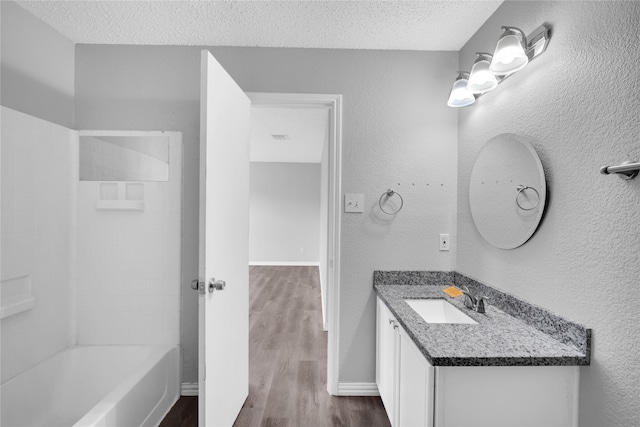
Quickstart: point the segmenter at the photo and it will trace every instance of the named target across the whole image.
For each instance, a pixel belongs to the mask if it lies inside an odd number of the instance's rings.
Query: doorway
[[[247,93],[252,105],[252,110],[256,109],[287,110],[300,113],[304,111],[326,114],[326,137],[324,154],[326,158],[325,169],[321,169],[321,180],[324,184],[319,191],[325,204],[321,202],[320,221],[322,231],[319,235],[318,253],[322,298],[323,327],[328,333],[327,358],[327,389],[330,394],[337,395],[338,389],[338,353],[339,297],[339,254],[340,228],[339,215],[341,190],[340,186],[341,134],[341,95],[295,94],[261,93]],[[282,146],[287,147],[287,133],[274,131],[271,135],[283,142]],[[317,146],[315,151],[311,150],[322,165],[323,150],[318,153]],[[283,155],[293,155],[296,150],[290,144]],[[299,245],[298,255],[304,255],[305,247]]]

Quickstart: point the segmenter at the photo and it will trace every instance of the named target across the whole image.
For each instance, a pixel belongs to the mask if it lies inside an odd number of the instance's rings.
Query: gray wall
[[[640,229],[637,212],[640,205],[640,179],[629,181],[599,174],[599,167],[629,160],[640,160],[640,50],[640,2],[505,2],[460,52],[461,69],[470,69],[476,51],[492,51],[500,33],[499,25],[519,26],[528,34],[543,22],[552,25],[552,38],[546,52],[472,106],[461,110],[459,120],[458,241],[457,270],[594,329],[592,365],[581,369],[580,426],[640,426],[640,414],[637,405],[640,400],[640,293],[638,288],[640,273]],[[474,227],[468,203],[468,182],[475,157],[486,141],[500,133],[516,133],[532,141],[545,168],[550,196],[545,218],[533,238],[521,248],[505,251],[494,248],[485,242]]]
[[[340,382],[375,382],[375,296],[372,290],[373,269],[422,269],[447,270],[452,269],[455,251],[438,252],[438,233],[449,232],[455,242],[457,112],[445,106],[446,100],[458,63],[456,52],[416,52],[254,48],[210,48],[211,52],[246,92],[335,93],[344,95],[342,180],[344,193],[364,193],[367,209],[364,214],[342,214],[341,264]],[[197,275],[199,92],[199,48],[190,47],[76,45],[76,121],[78,129],[151,129],[178,130],[184,132],[183,304],[184,382],[194,382],[197,378],[197,295],[188,289],[190,280]],[[394,219],[380,214],[376,209],[378,197],[389,187],[397,189],[405,199],[404,210]]]
[[[276,263],[291,264],[319,264],[320,230],[320,211],[321,163],[311,163],[252,162],[250,170],[250,224],[249,259],[251,263],[261,264]]]
[[[0,3],[1,13],[1,82],[0,89],[2,105],[13,109],[73,129],[74,121],[73,113],[74,103],[74,44],[66,38],[13,2],[4,1]]]

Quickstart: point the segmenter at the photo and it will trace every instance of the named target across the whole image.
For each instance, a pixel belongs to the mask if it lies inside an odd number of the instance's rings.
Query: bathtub
[[[5,382],[1,387],[1,427],[109,426],[120,427],[157,426],[179,397],[179,347],[157,346],[82,346],[70,348]]]

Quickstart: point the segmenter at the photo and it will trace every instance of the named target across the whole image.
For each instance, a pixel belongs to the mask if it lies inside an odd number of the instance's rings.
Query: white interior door
[[[204,287],[199,296],[199,426],[232,426],[248,395],[248,303],[249,219],[249,151],[250,129],[250,100],[222,67],[208,51],[203,51],[201,58],[200,214],[199,280]],[[216,280],[227,282],[223,290],[212,289],[209,283]]]

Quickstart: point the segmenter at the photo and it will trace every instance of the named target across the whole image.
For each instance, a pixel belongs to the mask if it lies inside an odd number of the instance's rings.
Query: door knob
[[[222,280],[216,280],[215,278],[211,278],[209,282],[209,291],[211,294],[215,290],[224,290],[225,286],[226,286],[226,282]]]

